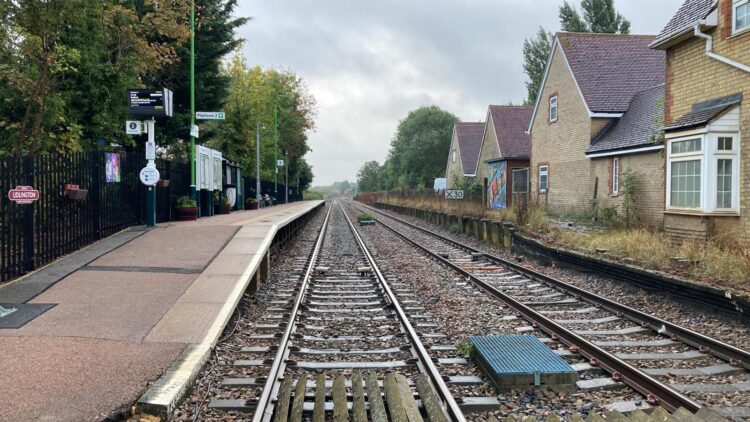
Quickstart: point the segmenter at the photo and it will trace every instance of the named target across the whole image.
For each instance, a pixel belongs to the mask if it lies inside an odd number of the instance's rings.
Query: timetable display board
[[[162,89],[128,89],[128,104],[129,114],[133,116],[156,117],[172,117],[172,91],[162,87]]]

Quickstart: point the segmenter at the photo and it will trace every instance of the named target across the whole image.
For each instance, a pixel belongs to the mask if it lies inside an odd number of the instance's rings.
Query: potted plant
[[[177,221],[192,221],[197,219],[198,208],[197,207],[196,201],[189,196],[185,195],[178,198],[177,200],[176,213],[176,217]]]
[[[231,205],[229,199],[225,196],[223,197],[222,198],[222,214],[229,214],[231,211]]]
[[[250,210],[257,210],[259,206],[258,201],[254,198],[248,198],[246,202],[246,208]]]

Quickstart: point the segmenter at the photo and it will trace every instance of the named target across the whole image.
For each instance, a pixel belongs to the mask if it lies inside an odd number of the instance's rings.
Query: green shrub
[[[177,207],[180,208],[193,208],[197,206],[196,201],[189,196],[185,195],[177,198]]]
[[[362,213],[358,215],[357,219],[359,222],[366,221],[372,221],[375,219],[368,213]]]

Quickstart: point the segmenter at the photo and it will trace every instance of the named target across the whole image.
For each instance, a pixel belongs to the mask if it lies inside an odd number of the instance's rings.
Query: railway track
[[[398,296],[408,297],[404,287],[383,275],[342,207],[334,203],[328,210],[314,245],[298,276],[288,287],[275,292],[278,296],[254,326],[249,338],[260,345],[242,348],[244,359],[233,362],[234,366],[254,367],[266,376],[221,379],[221,389],[248,388],[258,394],[243,399],[213,399],[208,406],[211,412],[225,412],[230,419],[238,414],[252,416],[252,421],[291,420],[350,420],[398,420],[465,421],[462,410],[438,371],[439,360],[431,357],[427,347],[421,341],[411,314],[419,312],[419,307],[411,306]],[[440,337],[439,332],[426,335]]]
[[[496,256],[490,255],[437,233],[371,207],[358,204],[354,208],[376,214],[380,224],[457,272],[509,306],[531,325],[524,329],[529,332],[540,330],[549,336],[548,341],[564,344],[571,352],[583,355],[590,365],[604,369],[611,379],[600,383],[624,383],[641,393],[650,404],[661,406],[671,411],[683,408],[695,413],[708,406],[725,417],[741,420],[750,419],[750,353],[720,341],[621,304]],[[722,405],[722,397],[733,397],[732,404]]]

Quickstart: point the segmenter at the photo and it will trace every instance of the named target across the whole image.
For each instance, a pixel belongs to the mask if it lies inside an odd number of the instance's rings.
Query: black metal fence
[[[0,158],[0,282],[13,279],[94,242],[131,226],[145,224],[146,191],[139,179],[139,172],[146,162],[143,152],[127,152],[111,153],[94,151],[68,154],[54,154]],[[190,194],[190,170],[189,163],[158,159],[156,165],[162,180],[157,187],[157,223],[173,220],[177,197]],[[20,204],[10,200],[8,192],[20,186],[29,186],[39,192],[39,198],[30,204]],[[255,179],[246,177],[244,181],[244,198],[255,197]],[[262,181],[262,192],[273,196],[274,182]],[[283,203],[285,185],[278,184],[278,203]],[[290,202],[302,199],[293,187],[289,198]],[[73,193],[74,186],[80,188]]]

